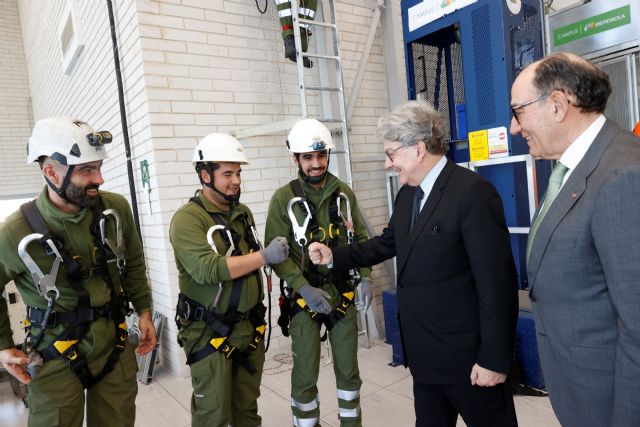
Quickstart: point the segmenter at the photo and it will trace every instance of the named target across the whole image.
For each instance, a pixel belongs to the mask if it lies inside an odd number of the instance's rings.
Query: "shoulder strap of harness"
[[[84,357],[77,352],[77,343],[83,339],[89,328],[90,321],[86,320],[86,316],[78,315],[74,319],[64,331],[54,339],[53,343],[42,351],[43,359],[50,360],[63,355],[69,362],[69,366],[81,382],[84,388],[89,388],[98,382],[113,369],[124,347],[127,337],[126,326],[124,326],[124,317],[118,308],[122,321],[112,313],[113,319],[116,324],[116,340],[114,348],[101,372],[93,377]],[[27,222],[32,230],[56,241],[66,269],[68,281],[78,296],[77,311],[81,313],[94,310],[90,307],[90,296],[82,284],[83,274],[81,264],[74,260],[64,248],[63,241],[55,236],[47,226],[34,200],[21,205],[20,209]],[[40,330],[34,346],[36,348],[48,325],[47,321],[43,319],[45,324],[39,324]],[[112,301],[109,305],[113,306],[114,289],[109,277],[108,283],[112,292]],[[94,211],[94,223],[96,220]]]
[[[64,245],[64,241],[52,233],[46,224],[36,204],[36,200],[34,199],[20,206],[20,210],[31,229],[35,232],[45,236],[42,240],[43,245],[49,254],[49,247],[43,244],[47,238],[54,240],[62,256],[67,275],[70,282],[75,289],[77,284],[79,288],[75,290],[79,292],[79,298],[84,299],[85,295],[88,303],[88,293],[79,283],[82,279],[82,265],[69,256]]]

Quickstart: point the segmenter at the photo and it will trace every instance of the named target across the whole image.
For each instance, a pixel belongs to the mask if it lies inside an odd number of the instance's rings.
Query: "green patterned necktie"
[[[553,170],[549,179],[549,182],[544,200],[544,205],[532,223],[530,229],[527,244],[527,262],[528,262],[530,255],[533,242],[537,231],[545,215],[552,204],[562,185],[563,179],[569,168],[560,162],[557,163]]]

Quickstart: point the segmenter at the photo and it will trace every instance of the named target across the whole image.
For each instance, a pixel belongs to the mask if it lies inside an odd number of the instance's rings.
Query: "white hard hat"
[[[213,133],[205,136],[198,144],[195,149],[192,161],[194,165],[201,162],[222,162],[248,164],[244,149],[237,139],[227,134],[217,133]]]
[[[107,159],[107,151],[103,145],[111,142],[112,136],[110,132],[106,131],[95,132],[87,123],[71,117],[55,117],[39,120],[34,126],[27,148],[27,163],[31,163],[43,156],[49,157],[65,165],[75,165]]]
[[[295,153],[304,153],[316,151],[329,150],[334,149],[335,147],[331,133],[327,127],[319,121],[315,119],[302,119],[295,124],[289,133],[287,139],[287,144],[290,152]]]

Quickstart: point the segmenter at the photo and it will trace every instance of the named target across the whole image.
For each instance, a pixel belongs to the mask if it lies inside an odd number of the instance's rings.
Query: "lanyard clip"
[[[120,274],[123,274],[126,266],[126,248],[124,242],[120,214],[114,209],[107,209],[102,214],[99,224],[102,244],[108,247],[116,257],[117,266]],[[113,217],[116,223],[116,243],[112,242],[106,235],[106,222],[109,217]]]
[[[55,257],[51,270],[48,274],[44,274],[28,253],[27,248],[30,243],[34,241],[43,239],[43,235],[39,233],[33,233],[26,236],[19,242],[18,249],[18,254],[31,274],[32,279],[36,286],[38,293],[48,301],[51,301],[50,292],[54,294],[53,298],[54,302],[59,296],[59,291],[55,285],[56,280],[60,265],[62,261],[62,256],[51,239],[47,239],[45,242],[52,252]]]
[[[294,238],[298,244],[302,247],[306,246],[308,240],[306,236],[306,232],[312,215],[308,204],[306,200],[301,197],[293,197],[288,203],[287,209],[289,217],[291,222],[294,235]],[[298,221],[293,211],[293,205],[299,202],[302,204],[303,208],[304,220],[301,226]]]

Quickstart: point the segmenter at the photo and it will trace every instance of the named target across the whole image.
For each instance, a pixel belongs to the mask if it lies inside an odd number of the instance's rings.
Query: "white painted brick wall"
[[[159,132],[154,134],[154,144],[170,150],[175,139],[181,143],[176,153],[186,147],[185,162],[189,157],[188,153],[207,132],[222,132],[285,119],[299,114],[296,70],[294,64],[284,59],[279,24],[274,16],[273,2],[269,2],[269,12],[261,17],[254,5],[243,0],[226,0],[217,2],[191,1],[178,5],[173,2],[138,2],[140,30],[148,97],[153,112],[150,116],[152,129],[159,128]],[[370,217],[377,232],[381,231],[387,220],[383,161],[380,144],[372,137],[379,115],[386,112],[387,102],[382,52],[382,40],[379,28],[352,121],[351,150],[355,157],[354,171],[365,170],[374,172],[355,176],[354,186],[362,206],[371,209]],[[269,200],[276,188],[287,183],[296,173],[284,146],[284,135],[253,138],[243,141],[251,164],[243,168],[243,201],[253,209],[260,234],[263,230]],[[374,2],[358,0],[337,1],[345,84],[348,97],[368,32]],[[180,169],[180,182],[160,188],[161,210],[168,213],[187,200],[197,186],[196,178],[189,165]],[[176,174],[170,155],[161,165],[158,156],[155,171],[159,176]],[[377,282],[378,292],[389,285],[390,280],[383,275]],[[310,111],[318,112],[318,97],[311,97]],[[273,333],[274,345],[284,343],[277,328]],[[310,82],[317,82],[316,68],[306,72]]]
[[[0,149],[3,153],[0,157],[0,200],[32,196],[42,188],[43,182],[39,169],[36,165],[26,165],[26,148],[33,124],[33,118],[31,108],[31,99],[20,24],[20,19],[16,0],[0,0],[0,66],[0,139]]]
[[[44,1],[19,0],[20,19],[35,120],[49,116],[68,115],[79,117],[97,128],[111,130],[115,139],[108,149],[110,158],[104,163],[105,189],[130,197],[110,31],[106,2],[95,0],[70,0],[78,12],[80,31],[85,45],[75,69],[70,75],[63,74],[57,30],[66,0]],[[161,204],[159,196],[155,156],[170,164],[176,160],[177,153],[172,149],[168,154],[162,150],[154,150],[154,136],[173,136],[173,128],[161,126],[151,128],[147,91],[158,90],[159,95],[151,108],[155,111],[170,111],[170,107],[161,103],[163,96],[168,102],[180,99],[179,93],[161,92],[168,89],[167,79],[171,69],[146,75],[142,61],[164,61],[165,52],[142,51],[136,6],[143,10],[157,13],[157,4],[143,1],[135,3],[128,0],[114,0],[113,4],[118,41],[135,183],[148,271],[155,309],[170,317],[174,301],[175,272],[167,267],[166,259],[170,247],[166,238],[166,229],[170,216],[163,209],[173,212],[177,206],[170,203]],[[139,166],[140,160],[148,160],[150,166],[153,215],[149,215],[145,192],[142,188]],[[163,336],[163,360],[170,363],[177,353],[174,335],[169,332]],[[180,170],[181,164],[174,169],[167,167],[170,171]]]
[[[170,220],[176,209],[186,202],[199,185],[190,161],[193,148],[204,135],[211,132],[222,132],[291,118],[300,114],[295,65],[284,58],[279,25],[271,0],[267,14],[261,16],[253,3],[245,0],[136,0],[115,0],[115,8],[136,182],[148,270],[156,310],[163,312],[169,318],[162,341],[162,361],[176,372],[186,376],[183,350],[176,345],[173,315],[178,292],[177,274],[168,235]],[[105,188],[127,194],[128,190],[106,6],[103,2],[72,0],[79,10],[86,45],[77,68],[69,77],[62,74],[56,40],[62,0],[42,2],[18,0],[35,118],[57,114],[75,114],[101,128],[113,130],[115,138],[105,170]],[[377,232],[381,231],[388,220],[381,144],[373,137],[378,116],[388,111],[381,28],[379,27],[351,123],[351,151],[353,155],[354,188],[359,201]],[[243,168],[243,200],[254,212],[259,233],[263,236],[268,204],[274,191],[295,176],[296,170],[285,147],[285,132],[278,135],[255,137],[243,141],[251,164]],[[336,0],[344,69],[344,84],[348,98],[368,32],[375,0]],[[151,202],[153,214],[149,215],[139,176],[139,160],[149,160],[152,183]],[[377,294],[391,283],[382,270],[375,271]],[[317,66],[306,72],[307,84],[318,83]],[[274,347],[288,342],[275,327],[272,337]],[[310,114],[319,113],[318,96],[308,98]],[[380,324],[383,320],[379,297],[375,308]],[[273,325],[279,312],[273,309]],[[276,303],[278,291],[271,297]]]

